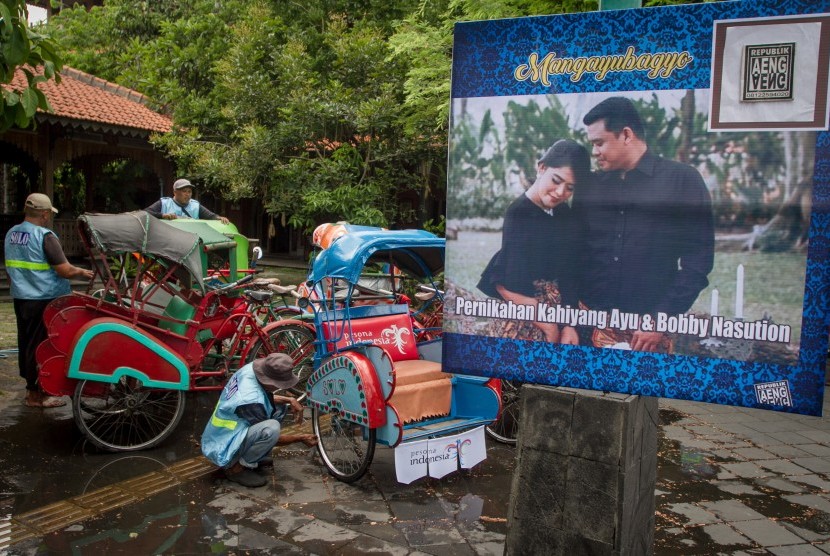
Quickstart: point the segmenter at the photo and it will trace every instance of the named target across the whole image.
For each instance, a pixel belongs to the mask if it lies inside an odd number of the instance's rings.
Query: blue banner
[[[830,63],[830,1],[735,2],[457,23],[454,35],[448,191],[444,369],[523,382],[685,399],[816,415],[821,414],[828,346],[830,139],[828,132],[828,67]]]

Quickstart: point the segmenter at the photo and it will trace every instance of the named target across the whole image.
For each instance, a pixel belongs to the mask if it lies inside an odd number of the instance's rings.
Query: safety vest
[[[199,219],[200,205],[198,201],[191,199],[185,207],[180,206],[173,198],[167,197],[161,197],[162,209],[162,214],[174,213],[178,218],[188,218]]]
[[[224,388],[215,409],[204,430],[201,441],[201,450],[206,457],[219,467],[225,467],[234,461],[236,454],[243,442],[249,426],[247,421],[238,417],[235,412],[237,407],[248,404],[262,404],[265,408],[268,415],[273,414],[274,408],[270,398],[257,381],[253,369],[252,362],[243,367],[232,376]]]
[[[71,293],[69,281],[59,276],[47,261],[43,248],[43,241],[46,235],[55,233],[46,228],[25,221],[9,229],[5,239],[5,267],[11,283],[11,296],[16,299],[41,300],[56,298]]]

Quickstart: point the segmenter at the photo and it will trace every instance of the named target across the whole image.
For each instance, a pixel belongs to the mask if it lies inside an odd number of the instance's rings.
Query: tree
[[[597,9],[597,0],[568,0],[553,6],[547,0],[438,0],[407,0],[391,3],[381,0],[314,0],[288,3],[275,0],[112,0],[87,12],[81,9],[64,10],[49,23],[66,48],[68,63],[112,81],[139,90],[173,113],[175,131],[155,141],[175,158],[180,168],[226,199],[259,198],[265,211],[282,217],[285,222],[309,230],[321,221],[346,219],[362,224],[388,225],[422,223],[427,218],[426,199],[439,197],[445,185],[452,33],[454,21]],[[397,200],[403,197],[417,197],[421,203],[401,208]]]
[[[2,91],[0,98],[0,133],[15,125],[22,128],[28,127],[32,122],[37,109],[52,110],[44,94],[38,88],[38,84],[53,78],[59,82],[59,74],[62,64],[54,43],[48,36],[28,26],[28,10],[24,0],[0,0],[0,84]],[[26,78],[26,85],[12,86],[12,81],[19,67]]]

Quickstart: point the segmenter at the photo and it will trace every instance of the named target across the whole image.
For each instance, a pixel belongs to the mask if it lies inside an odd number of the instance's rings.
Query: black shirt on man
[[[581,261],[580,299],[591,309],[610,310],[615,308],[621,311],[642,314],[666,313],[675,314],[685,313],[708,283],[707,277],[713,266],[714,248],[714,225],[710,195],[699,173],[691,166],[661,158],[647,151],[635,168],[624,176],[618,171],[597,173],[592,181],[578,187],[573,197],[573,207],[580,226],[579,238]]]

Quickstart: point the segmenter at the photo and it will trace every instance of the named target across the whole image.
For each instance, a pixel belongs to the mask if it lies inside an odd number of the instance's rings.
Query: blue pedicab
[[[353,482],[363,476],[372,460],[377,442],[393,448],[404,442],[441,437],[492,423],[500,413],[500,385],[497,379],[441,372],[441,338],[433,339],[435,334],[419,334],[415,313],[400,292],[379,290],[375,296],[359,283],[366,267],[383,267],[438,289],[432,277],[443,269],[445,240],[423,230],[388,231],[374,228],[361,227],[338,239],[318,254],[312,265],[307,285],[315,295],[301,299],[302,304],[314,311],[316,336],[313,372],[306,385],[306,404],[311,407],[314,432],[318,437],[320,454],[330,473],[342,482]],[[388,284],[403,282],[392,278]]]

